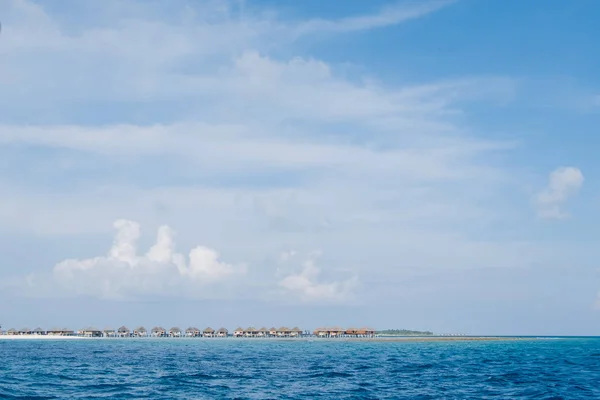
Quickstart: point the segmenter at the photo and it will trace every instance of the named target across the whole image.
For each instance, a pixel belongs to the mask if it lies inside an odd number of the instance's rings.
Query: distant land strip
[[[212,337],[279,338],[317,337],[322,338],[372,338],[378,335],[376,330],[368,327],[358,328],[348,328],[332,327],[318,328],[313,331],[303,330],[297,327],[292,328],[284,327],[277,328],[273,327],[269,329],[264,327],[259,329],[253,327],[243,328],[239,327],[232,332],[223,327],[215,330],[210,327],[201,330],[195,327],[190,327],[184,330],[178,327],[173,327],[168,330],[160,326],[155,326],[149,330],[142,326],[136,328],[132,330],[125,326],[115,329],[109,328],[101,329],[89,327],[75,331],[68,328],[54,328],[47,330],[38,327],[34,329],[24,328],[19,330],[11,328],[6,331],[0,331],[0,335],[7,337],[60,337],[89,337],[98,338],[102,337],[111,338],[144,337]]]

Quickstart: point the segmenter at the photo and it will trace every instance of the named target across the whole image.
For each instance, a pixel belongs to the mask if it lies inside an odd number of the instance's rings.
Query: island
[[[421,331],[402,329],[389,329],[383,330],[376,331],[376,334],[382,336],[434,336],[433,332],[429,331]]]

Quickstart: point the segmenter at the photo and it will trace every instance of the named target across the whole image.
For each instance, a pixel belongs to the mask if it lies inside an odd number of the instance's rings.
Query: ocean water
[[[72,399],[76,398],[149,399],[494,399],[534,398],[539,399],[600,399],[600,339],[539,340],[474,342],[354,342],[318,340],[311,341],[188,339],[111,339],[105,340],[22,340],[0,340],[0,399]]]

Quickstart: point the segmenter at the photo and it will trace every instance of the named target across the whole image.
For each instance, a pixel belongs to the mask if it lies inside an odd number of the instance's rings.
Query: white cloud
[[[412,19],[418,18],[440,9],[454,2],[454,0],[444,0],[432,1],[420,0],[422,1],[405,4],[400,3],[387,7],[372,15],[366,15],[354,17],[348,17],[337,20],[314,19],[301,24],[294,30],[297,36],[305,34],[324,32],[345,32],[365,30],[397,24]]]
[[[550,173],[548,187],[537,195],[536,199],[538,210],[538,216],[542,218],[551,219],[561,219],[569,216],[562,208],[569,198],[576,194],[580,189],[584,181],[584,177],[581,171],[575,167],[560,167]]]
[[[175,252],[174,233],[168,226],[159,227],[156,242],[145,255],[138,255],[137,243],[140,237],[140,227],[138,223],[127,220],[118,220],[113,224],[117,232],[112,246],[107,255],[86,259],[67,259],[57,264],[53,271],[54,284],[69,293],[107,298],[126,298],[139,296],[164,295],[177,295],[192,296],[200,294],[205,286],[229,279],[246,272],[245,266],[236,266],[219,261],[219,253],[209,247],[200,246],[193,248],[189,254],[189,262],[182,254]]]
[[[183,17],[148,12],[150,2],[113,2],[116,8],[99,9],[95,2],[89,15],[72,14],[81,22],[93,15],[93,24],[56,18],[25,1],[0,3],[0,8],[14,4],[10,35],[3,35],[0,50],[0,85],[3,89],[0,106],[11,119],[0,119],[0,148],[8,157],[1,160],[0,196],[0,228],[57,241],[57,235],[104,234],[106,221],[124,215],[151,227],[166,220],[179,231],[178,243],[197,238],[233,258],[256,265],[243,284],[285,289],[301,297],[337,300],[351,297],[358,279],[339,280],[311,264],[275,278],[264,258],[290,246],[300,252],[323,247],[337,272],[340,264],[360,273],[369,267],[369,278],[393,275],[404,268],[443,264],[448,268],[529,265],[529,258],[512,256],[521,248],[533,259],[530,243],[498,242],[480,235],[491,220],[509,221],[514,215],[496,202],[511,176],[491,162],[490,153],[508,150],[509,145],[482,138],[469,127],[468,101],[510,97],[513,84],[507,79],[482,78],[390,85],[366,75],[349,74],[342,66],[309,57],[296,57],[292,39],[296,34],[339,33],[390,25],[425,14],[446,3],[414,3],[416,8],[398,6],[370,15],[330,20],[289,21],[248,11],[241,22],[231,8],[214,9],[210,3],[194,2],[202,9]],[[63,262],[56,279],[69,290],[105,296],[152,293],[206,292],[210,282],[229,282],[236,274],[208,248],[193,249],[187,261],[173,251],[173,237],[167,228],[161,228],[156,245],[145,255],[137,255],[133,245],[140,232],[128,225],[107,257]],[[125,4],[136,12],[120,13]],[[11,117],[26,112],[23,118]]]
[[[320,282],[321,269],[315,265],[316,254],[304,262],[301,271],[286,276],[277,283],[280,287],[298,296],[304,301],[308,302],[319,301],[345,301],[352,298],[354,290],[359,285],[359,280],[357,276],[353,276],[345,280],[340,281]]]

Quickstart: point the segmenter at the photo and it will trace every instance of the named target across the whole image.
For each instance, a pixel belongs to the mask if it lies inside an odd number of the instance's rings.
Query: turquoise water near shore
[[[600,398],[600,339],[575,339],[466,342],[405,342],[284,341],[187,340],[175,339],[0,341],[0,399],[26,399],[106,398],[117,399],[145,398],[150,399],[463,399],[514,398],[579,399]]]

